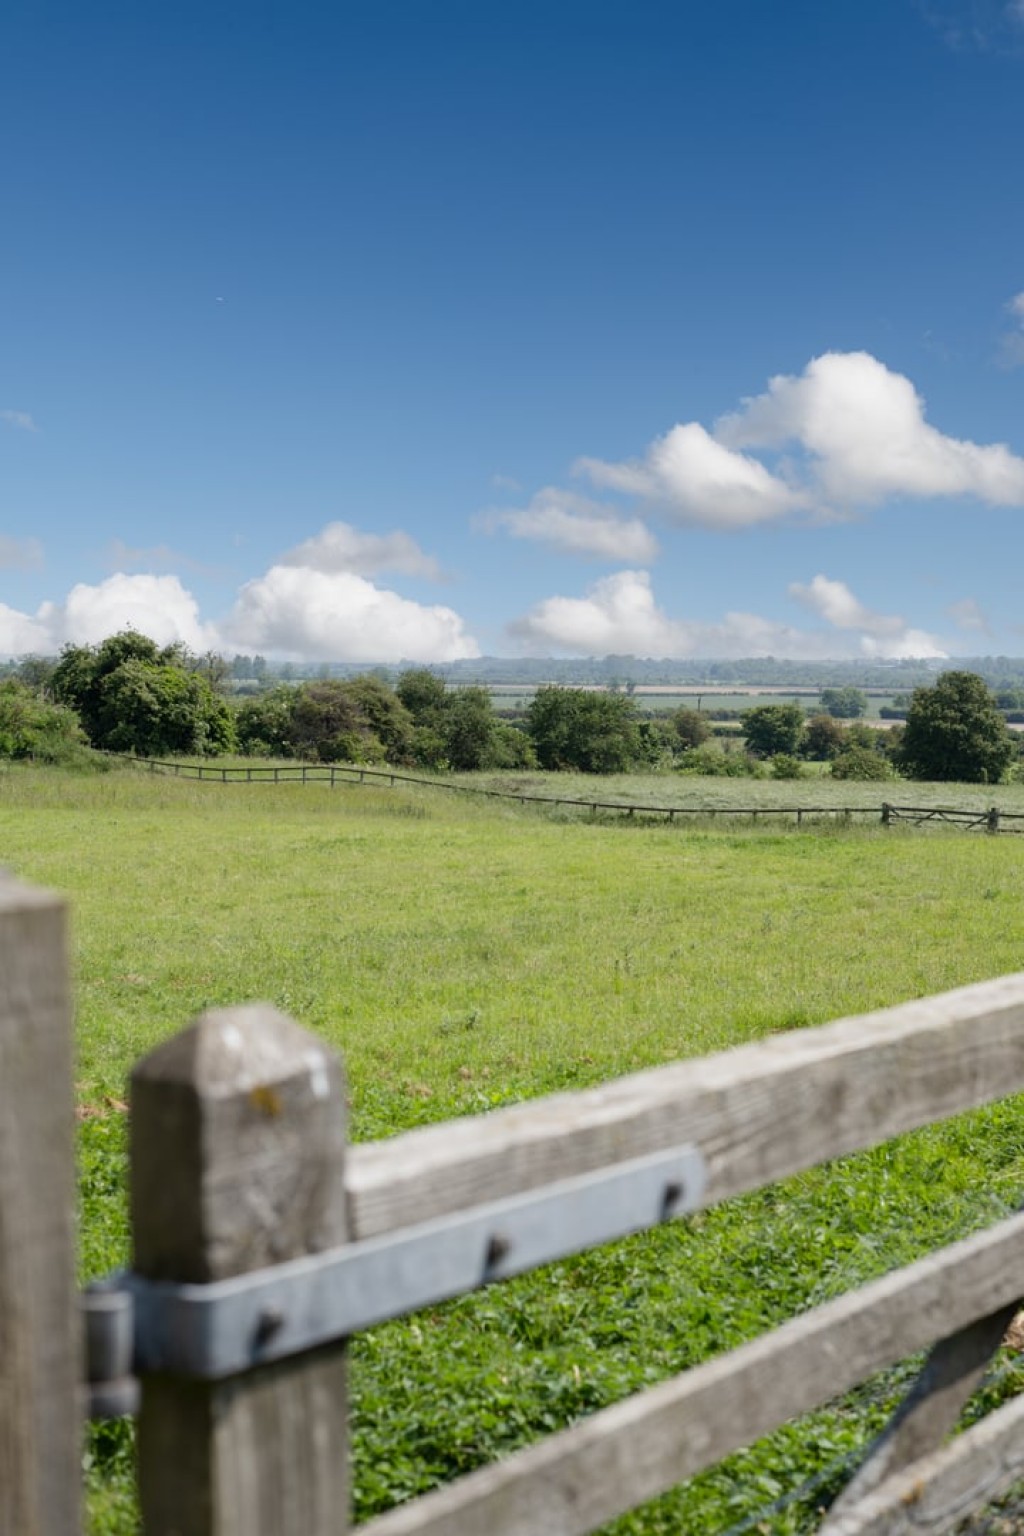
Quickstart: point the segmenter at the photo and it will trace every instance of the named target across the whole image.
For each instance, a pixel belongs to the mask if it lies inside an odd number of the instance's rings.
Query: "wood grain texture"
[[[963,1519],[997,1498],[1024,1475],[1024,1395],[993,1412],[940,1451],[918,1461],[885,1482],[830,1530],[830,1536],[934,1536],[953,1530]]]
[[[1024,973],[880,1011],[778,1036],[712,1056],[635,1074],[591,1090],[549,1097],[350,1149],[347,1177],[354,1238],[362,1239],[686,1142],[696,1143],[708,1161],[707,1205],[1024,1088]]]
[[[340,1063],[319,1041],[268,1006],[209,1012],[138,1065],[132,1078],[132,1200],[136,1271],[148,1278],[196,1282],[220,1279],[342,1243],[347,1235],[344,1171],[345,1098]],[[347,1406],[344,1345],[331,1345],[212,1385],[153,1375],[144,1379],[139,1427],[140,1490],[146,1536],[336,1536],[348,1528]]]
[[[56,897],[0,877],[0,1532],[18,1536],[66,1536],[80,1529],[81,1428],[80,1355],[74,1249],[74,1180],[72,1043],[64,906]]]
[[[1024,1253],[1024,1216],[1016,1217],[799,1317],[768,1335],[597,1414],[527,1449],[397,1509],[361,1528],[361,1536],[562,1536],[582,1536],[799,1415],[851,1388],[865,1377],[1008,1303],[1016,1296]]]
[[[893,1475],[936,1450],[956,1426],[962,1407],[977,1390],[1019,1306],[1013,1302],[987,1317],[980,1318],[934,1346],[917,1381],[887,1427],[870,1448],[860,1468],[832,1506],[818,1536],[836,1536],[847,1513],[857,1508],[866,1496]]]

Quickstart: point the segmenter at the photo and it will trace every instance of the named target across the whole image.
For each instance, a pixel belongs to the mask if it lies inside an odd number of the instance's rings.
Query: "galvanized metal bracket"
[[[707,1173],[700,1150],[689,1145],[630,1161],[403,1230],[209,1284],[176,1284],[147,1281],[129,1271],[112,1277],[84,1295],[91,1417],[132,1411],[131,1375],[165,1373],[210,1380],[222,1379],[329,1342],[590,1248],[649,1228],[700,1207]]]

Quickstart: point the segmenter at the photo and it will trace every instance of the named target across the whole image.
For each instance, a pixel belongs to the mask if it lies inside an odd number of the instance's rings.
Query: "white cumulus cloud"
[[[70,590],[62,606],[46,604],[38,611],[52,627],[61,643],[94,644],[125,628],[134,628],[162,646],[178,641],[201,653],[215,644],[216,636],[211,627],[201,622],[196,600],[175,575],[116,573],[97,585],[77,584]]]
[[[564,552],[610,560],[645,564],[657,557],[657,541],[639,518],[623,518],[601,503],[557,487],[546,487],[533,496],[528,506],[521,509],[495,510],[482,514],[476,523],[486,531],[505,530],[514,537],[544,543]]]
[[[940,657],[946,654],[935,637],[921,630],[909,627],[903,617],[881,614],[865,606],[844,582],[817,574],[809,584],[793,583],[788,587],[789,594],[838,630],[859,632],[859,648],[864,655],[894,659],[916,657]]]
[[[587,457],[578,460],[573,470],[603,488],[635,496],[655,507],[669,522],[724,529],[738,529],[776,520],[808,507],[807,494],[773,474],[758,459],[734,450],[713,438],[700,423],[679,424],[649,446],[642,459],[616,463]]]
[[[423,551],[411,535],[397,530],[384,535],[363,532],[342,520],[328,523],[319,533],[282,555],[278,564],[302,567],[327,574],[345,572],[366,576],[371,576],[387,571],[434,580],[440,579],[441,574],[437,560]]]
[[[320,571],[303,566],[279,564],[242,586],[233,609],[223,627],[223,636],[230,645],[294,659],[370,661],[445,661],[480,655],[476,641],[466,632],[462,618],[450,607],[421,605],[375,585],[351,571]]]
[[[620,653],[650,656],[685,654],[689,643],[686,627],[673,622],[656,606],[648,572],[641,570],[625,570],[606,577],[594,584],[584,598],[556,596],[544,600],[510,626],[511,633],[532,646],[593,655]]]
[[[512,636],[533,651],[601,656],[616,653],[653,657],[745,657],[771,655],[803,659],[825,659],[858,656],[885,658],[944,656],[933,636],[907,626],[903,620],[875,614],[858,601],[845,585],[820,576],[805,587],[795,583],[789,591],[824,620],[827,627],[805,630],[746,612],[729,612],[718,622],[673,619],[657,606],[647,571],[626,569],[594,583],[583,598],[560,596],[546,598],[508,628]]]
[[[800,376],[781,375],[771,379],[767,392],[744,402],[743,409],[716,422],[716,437],[734,449],[779,449],[796,442],[808,454],[808,471],[827,497],[846,504],[875,503],[891,496],[922,497],[968,496],[999,505],[1024,505],[1024,461],[1003,444],[982,445],[944,435],[925,420],[923,401],[908,378],[892,371],[868,353],[828,353],[811,361]]]
[[[121,630],[132,627],[162,645],[179,641],[199,653],[217,645],[216,630],[200,621],[197,602],[174,575],[116,574],[96,585],[76,583],[62,603],[44,602],[33,616],[0,605],[0,654],[55,653],[65,643],[94,644]]]

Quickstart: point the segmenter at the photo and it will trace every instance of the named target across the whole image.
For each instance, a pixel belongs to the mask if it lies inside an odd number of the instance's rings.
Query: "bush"
[[[772,778],[782,780],[791,780],[806,777],[806,771],[804,765],[799,758],[787,753],[777,753],[772,758],[770,764],[770,773]]]
[[[68,707],[48,702],[18,680],[10,679],[0,683],[0,756],[17,760],[30,760],[58,766],[73,767],[107,768],[106,761],[90,751],[76,713]]]
[[[832,760],[831,773],[834,778],[847,780],[880,781],[890,779],[894,776],[892,768],[888,760],[871,747],[855,744],[847,747]]]
[[[684,775],[697,776],[751,777],[760,778],[765,776],[765,768],[745,752],[724,752],[718,746],[709,745],[687,750],[676,760],[676,771]]]

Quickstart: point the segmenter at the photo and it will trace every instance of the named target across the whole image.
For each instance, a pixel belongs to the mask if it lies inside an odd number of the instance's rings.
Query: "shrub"
[[[745,752],[724,752],[718,746],[710,745],[687,750],[676,761],[676,772],[692,776],[765,777],[764,767]]]
[[[799,758],[787,753],[776,753],[770,761],[770,776],[775,779],[786,780],[798,779],[806,776],[806,771],[804,765]]]
[[[886,758],[870,747],[854,744],[847,747],[832,760],[831,773],[834,778],[849,780],[878,781],[890,779],[894,776],[892,767]]]

